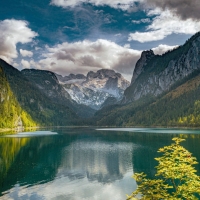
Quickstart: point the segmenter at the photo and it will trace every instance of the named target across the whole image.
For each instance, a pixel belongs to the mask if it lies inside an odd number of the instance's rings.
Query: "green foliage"
[[[159,179],[148,179],[144,173],[136,173],[133,177],[139,185],[137,189],[131,195],[127,197],[127,200],[141,199],[142,200],[159,200],[163,199],[182,200],[192,200],[199,199],[200,191],[200,176],[196,175],[196,171],[193,165],[198,164],[195,157],[193,157],[191,153],[179,144],[185,139],[173,138],[174,144],[173,142],[170,146],[166,146],[158,150],[159,153],[162,153],[162,156],[158,158],[154,158],[158,161],[157,172],[155,175]]]
[[[36,122],[34,122],[30,115],[24,111],[22,111],[21,114],[21,119],[23,123],[24,126],[27,127],[36,127],[37,126]]]
[[[198,99],[196,102],[195,100],[194,107],[194,111],[190,114],[188,116],[180,117],[178,119],[178,124],[181,125],[187,126],[189,125],[196,126],[200,126],[200,102]]]
[[[0,102],[1,100],[0,107],[0,128],[16,128],[18,125],[18,120],[21,119],[23,123],[23,126],[28,127],[32,126],[36,126],[36,124],[29,114],[24,110],[21,107],[17,101],[12,91],[11,90],[9,85],[2,68],[0,66]]]

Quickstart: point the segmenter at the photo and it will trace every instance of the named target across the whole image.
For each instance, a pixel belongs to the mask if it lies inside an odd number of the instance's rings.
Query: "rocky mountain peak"
[[[144,67],[150,59],[151,59],[155,56],[154,52],[150,49],[151,50],[144,51],[142,52],[141,57],[137,62],[135,66],[135,67],[132,78],[131,82],[131,86],[134,83],[137,78],[142,72],[144,68]]]
[[[120,99],[122,98],[124,91],[130,84],[130,82],[125,79],[120,73],[116,73],[114,70],[106,69],[102,69],[95,72],[92,71],[88,72],[88,73],[86,77],[80,76],[80,79],[77,79],[77,75],[73,76],[71,73],[68,77],[73,77],[76,79],[72,79],[65,82],[62,82],[62,80],[60,75],[57,75],[57,76],[59,80],[63,85],[66,91],[70,94],[71,98],[79,104],[84,104],[93,108],[94,109],[100,109],[101,106],[108,97],[113,97],[119,100]]]
[[[65,77],[66,80],[68,77],[69,80],[76,79],[84,79],[87,77],[85,75],[81,74],[75,74],[77,75],[73,74],[68,74],[70,75],[66,76]]]
[[[150,50],[143,51],[141,55],[141,58],[146,58],[146,60],[147,60],[153,57],[154,56],[156,55],[154,54],[153,50],[150,49]]]
[[[126,89],[124,93],[124,97],[122,103],[128,103],[139,99],[143,97],[151,96],[156,97],[164,92],[168,91],[177,84],[178,84],[182,81],[187,80],[188,77],[193,75],[199,73],[200,67],[200,32],[188,39],[185,44],[180,46],[177,48],[167,52],[164,54],[159,56],[155,56],[151,50],[149,51],[143,52],[141,57],[138,61],[135,68],[132,79],[131,85]]]
[[[93,71],[88,72],[87,76],[87,80],[93,79],[96,78],[102,79],[107,78],[114,78],[118,77],[116,78],[121,78],[121,74],[117,73],[113,70],[107,69],[103,69],[99,70],[97,72],[93,72]]]
[[[71,74],[73,73],[69,74],[68,76],[64,76],[57,74],[56,75],[56,76],[61,83],[65,83],[72,80],[83,80],[81,79],[85,80],[86,78],[86,76],[82,74]]]
[[[43,77],[47,78],[46,77],[51,80],[57,83],[58,85],[58,80],[56,76],[53,72],[45,70],[31,69],[24,69],[20,72],[23,72],[21,73],[27,77],[35,77],[33,76],[38,77]]]
[[[70,96],[66,92],[60,85],[58,80],[56,76],[53,72],[49,71],[33,69],[25,69],[21,71],[24,76],[30,81],[36,85],[40,90],[53,100],[58,101],[58,97],[61,99],[66,97],[70,100]]]

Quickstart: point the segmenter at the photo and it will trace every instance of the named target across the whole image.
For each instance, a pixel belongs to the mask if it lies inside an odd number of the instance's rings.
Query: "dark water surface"
[[[60,200],[112,200],[110,199],[121,200],[126,199],[126,194],[130,194],[136,187],[136,183],[131,177],[134,172],[146,172],[152,178],[155,172],[154,166],[158,163],[153,159],[160,156],[157,152],[158,148],[172,144],[171,138],[179,136],[187,140],[181,144],[186,148],[200,161],[200,130],[161,129],[139,128],[106,129],[84,128],[51,128],[53,129],[22,133],[15,135],[0,136],[0,199],[3,200]],[[200,165],[197,165],[198,174],[200,171]]]

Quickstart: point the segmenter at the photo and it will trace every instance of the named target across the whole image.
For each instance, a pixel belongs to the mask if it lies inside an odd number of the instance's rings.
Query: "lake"
[[[186,148],[200,161],[200,130],[182,129],[135,128],[119,128],[107,129],[85,128],[50,128],[45,130],[40,130],[33,132],[26,132],[13,135],[8,135],[0,136],[0,199],[3,200],[64,200],[112,200],[110,199],[121,200],[126,199],[126,194],[130,194],[136,187],[136,183],[131,177],[134,172],[145,172],[149,177],[153,177],[155,171],[154,167],[158,163],[153,159],[161,154],[156,152],[159,148],[172,143],[172,138],[177,136],[187,139],[181,144]],[[200,165],[197,165],[198,175],[200,171]]]

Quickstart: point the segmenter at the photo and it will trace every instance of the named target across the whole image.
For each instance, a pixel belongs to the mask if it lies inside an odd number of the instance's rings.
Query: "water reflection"
[[[96,140],[79,140],[72,143],[64,149],[63,154],[62,162],[61,166],[58,171],[58,174],[65,175],[69,176],[70,179],[75,179],[79,178],[79,179],[87,177],[88,181],[96,181],[104,183],[112,182],[116,180],[122,179],[125,173],[130,169],[132,169],[132,154],[134,146],[132,143],[128,143],[120,142],[122,143],[105,142],[100,140]]]
[[[26,146],[22,146],[19,152],[15,154],[15,157],[6,173],[6,177],[2,178],[1,192],[5,193],[2,198],[21,199],[42,199],[61,198],[62,196],[66,199],[81,199],[84,195],[86,199],[93,198],[96,194],[96,199],[102,199],[102,191],[105,195],[118,195],[119,200],[124,198],[126,193],[130,193],[132,190],[135,182],[130,178],[133,172],[132,161],[132,154],[134,146],[132,143],[122,142],[114,142],[106,141],[102,138],[92,136],[93,131],[88,135],[83,136],[80,132],[77,134],[63,134],[62,131],[59,135],[55,136],[29,138],[29,141]],[[16,145],[5,142],[9,140],[16,141],[18,140],[22,142],[23,138],[0,138],[0,144],[3,150]],[[124,190],[126,182],[130,183],[126,190]],[[7,150],[7,159],[12,155]],[[79,192],[77,194],[77,188]]]
[[[68,199],[74,200],[89,199],[93,200],[108,199],[126,199],[125,194],[130,194],[137,185],[131,177],[134,172],[139,172],[143,171],[151,177],[156,173],[154,167],[157,163],[153,158],[159,156],[157,149],[165,145],[171,144],[171,139],[176,136],[184,137],[188,140],[183,144],[200,162],[200,135],[197,135],[195,130],[194,134],[171,134],[173,130],[165,130],[164,134],[153,133],[152,129],[135,130],[122,131],[118,129],[110,131],[89,129],[59,129],[55,130],[50,130],[59,133],[55,135],[26,138],[0,138],[0,154],[1,158],[0,163],[0,199],[49,199]],[[186,133],[180,131],[178,133]],[[190,129],[189,133],[193,132]]]
[[[5,179],[10,168],[15,160],[16,157],[21,149],[22,148],[29,143],[29,139],[25,138],[21,139],[15,139],[3,138],[5,139],[0,139],[0,188],[5,185],[4,180]]]

